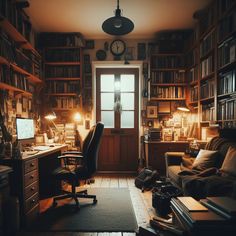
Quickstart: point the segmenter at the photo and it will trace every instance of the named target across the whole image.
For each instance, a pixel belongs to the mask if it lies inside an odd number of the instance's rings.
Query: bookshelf
[[[218,124],[222,127],[236,127],[236,76],[235,72],[236,58],[236,5],[234,0],[218,0],[216,1],[212,1],[208,7],[195,14],[198,21],[192,33],[186,42],[186,62],[190,61],[191,66],[187,65],[186,75],[189,83],[188,87],[189,91],[188,98],[188,105],[198,108],[199,118],[199,123],[200,127],[208,126],[214,124]]]
[[[218,86],[217,95],[217,119],[219,124],[223,127],[236,127],[236,72],[235,68],[236,64],[236,6],[235,1],[231,0],[224,1],[222,0],[218,0],[218,6],[217,10],[218,15],[217,30],[217,69],[217,88]]]
[[[73,33],[44,33],[40,36],[42,41],[40,41],[43,52],[44,65],[45,83],[45,93],[46,97],[45,102],[49,102],[49,107],[56,111],[59,116],[59,120],[66,119],[63,121],[67,122],[71,121],[73,111],[82,111],[82,90],[83,82],[82,84],[83,76],[82,72],[83,64],[83,58],[82,47],[81,34]],[[63,112],[64,118],[60,117]]]
[[[21,94],[25,96],[32,96],[32,95],[36,89],[36,85],[42,84],[42,65],[41,56],[34,47],[34,43],[35,35],[32,28],[28,17],[22,9],[18,9],[14,3],[10,1],[2,0],[0,6],[0,77],[0,89],[12,91],[16,94]]]
[[[183,54],[167,53],[156,53],[151,55],[151,59],[150,66],[151,70],[150,93],[150,101],[160,101],[171,100],[169,101],[186,100],[186,90],[185,75],[184,58]]]
[[[84,111],[86,114],[86,116],[91,116],[93,102],[92,104],[92,67],[91,63],[90,56],[89,54],[85,54],[84,57],[83,81],[84,81],[83,86],[83,105]]]

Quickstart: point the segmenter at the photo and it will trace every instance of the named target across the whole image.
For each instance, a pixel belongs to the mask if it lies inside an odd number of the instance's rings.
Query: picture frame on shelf
[[[157,106],[152,105],[148,105],[146,109],[146,114],[147,118],[157,118]]]
[[[138,43],[137,48],[138,49],[137,52],[137,59],[140,60],[145,60],[146,58],[146,44],[144,43]]]
[[[134,47],[127,47],[125,53],[124,58],[125,56],[125,60],[133,60],[134,58]]]
[[[94,49],[95,44],[94,40],[86,40],[85,43],[85,49]]]
[[[154,124],[153,121],[154,120],[147,120],[146,125],[150,128],[152,128]]]
[[[162,102],[158,102],[158,113],[165,114],[170,114],[171,112],[171,103],[168,101],[160,101]]]

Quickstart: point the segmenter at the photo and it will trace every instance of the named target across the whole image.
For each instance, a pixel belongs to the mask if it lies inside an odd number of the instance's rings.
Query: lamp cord
[[[119,9],[119,0],[117,0],[117,9]]]

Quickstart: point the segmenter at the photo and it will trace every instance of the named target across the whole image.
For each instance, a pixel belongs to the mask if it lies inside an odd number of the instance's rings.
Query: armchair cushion
[[[221,170],[222,174],[227,174],[225,175],[229,174],[228,175],[236,176],[236,148],[231,146],[230,146],[226,154],[226,156],[222,165]]]
[[[204,170],[215,166],[217,161],[218,155],[218,151],[214,151],[201,149],[198,154],[193,163],[192,168],[195,169],[200,170]]]

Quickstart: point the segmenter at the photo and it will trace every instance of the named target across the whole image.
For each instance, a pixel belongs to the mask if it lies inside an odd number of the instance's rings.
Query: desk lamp
[[[52,123],[56,131],[58,131],[57,127],[53,120],[57,119],[56,118],[56,116],[55,112],[52,111],[50,112],[45,115],[45,119],[46,119]],[[49,135],[50,137],[48,138],[53,138],[54,135],[53,134],[52,129],[49,125]]]

